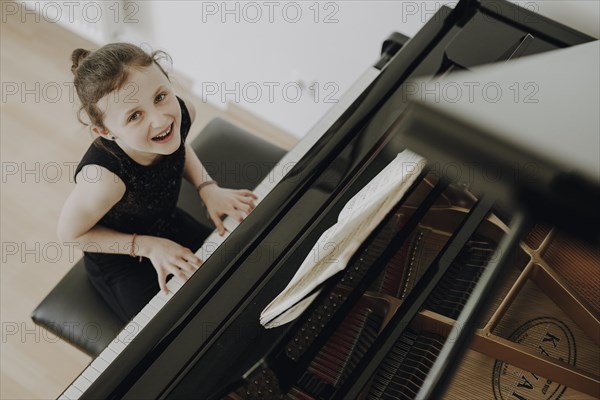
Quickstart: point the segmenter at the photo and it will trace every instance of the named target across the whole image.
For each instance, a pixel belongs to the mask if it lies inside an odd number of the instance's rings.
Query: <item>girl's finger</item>
[[[252,205],[242,204],[238,206],[237,209],[243,211],[246,215],[247,216],[253,209]]]
[[[182,257],[184,261],[188,263],[195,269],[199,268],[202,264],[202,260],[191,251],[190,249],[186,248],[185,253]]]
[[[250,198],[246,196],[239,196],[238,199],[238,201],[242,202],[242,203],[250,205],[254,207],[254,201]]]
[[[174,276],[178,277],[181,281],[183,283],[187,281],[187,277],[183,272],[181,269],[176,266],[171,266],[170,271]]]
[[[246,189],[242,189],[242,190],[237,191],[244,196],[246,196],[254,199],[255,201],[257,198],[257,196],[251,191]]]
[[[243,211],[246,215],[246,216],[251,213],[250,212],[254,210],[255,208],[254,204],[251,204],[241,201],[236,204],[236,209]]]
[[[245,217],[245,215],[240,211],[236,209],[229,215],[234,218],[239,222],[241,223]]]
[[[188,273],[188,274],[192,274],[195,270],[194,266],[186,260],[184,258],[177,263],[178,268],[179,266],[180,270],[182,270]]]
[[[166,283],[166,275],[163,269],[161,268],[157,270],[158,277],[158,281],[160,289],[166,294],[169,292]]]
[[[187,262],[191,264],[194,268],[194,269],[198,269],[203,263],[203,261],[198,257],[194,254],[192,252],[192,254],[185,257],[184,257]]]
[[[211,219],[215,225],[219,235],[223,236],[225,232],[225,229],[222,221],[216,214],[212,214],[210,215]]]

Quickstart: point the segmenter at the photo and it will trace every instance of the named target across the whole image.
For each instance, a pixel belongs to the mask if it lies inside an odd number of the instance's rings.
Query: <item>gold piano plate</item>
[[[586,245],[556,234],[550,228],[536,226],[523,242],[520,251],[515,257],[516,262],[499,285],[495,299],[487,311],[486,322],[476,332],[470,350],[462,361],[446,393],[447,399],[592,399],[600,397],[600,329],[597,304],[600,298],[599,258],[598,251]],[[425,310],[420,316],[431,329],[442,330],[451,341],[453,321]],[[522,261],[525,257],[530,258],[524,268],[520,268],[518,260]]]
[[[600,299],[600,257],[597,249],[555,233],[548,226],[535,226],[523,241],[509,269],[501,280],[480,324],[477,328],[471,346],[457,369],[444,397],[450,399],[591,399],[600,398],[600,325],[598,316]],[[428,332],[452,341],[455,320],[428,310],[422,310],[410,328],[421,334]],[[468,210],[455,206],[433,208],[423,220],[447,231]],[[478,230],[478,234],[497,244],[508,227],[492,214]],[[416,389],[404,382],[403,391],[395,392],[394,398],[413,398]],[[396,307],[387,307],[392,314],[402,301],[384,295]],[[366,390],[363,394],[364,398],[379,398]]]

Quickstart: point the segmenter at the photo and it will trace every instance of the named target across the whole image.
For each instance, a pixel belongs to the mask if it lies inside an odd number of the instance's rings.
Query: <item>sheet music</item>
[[[338,272],[344,269],[352,256],[368,236],[391,209],[398,203],[421,172],[426,163],[424,158],[408,150],[404,150],[345,205],[338,217],[338,222],[325,231],[316,243],[286,288],[261,312],[260,323],[267,328],[273,328],[291,321],[296,318],[307,308],[318,293],[312,293],[317,287]]]

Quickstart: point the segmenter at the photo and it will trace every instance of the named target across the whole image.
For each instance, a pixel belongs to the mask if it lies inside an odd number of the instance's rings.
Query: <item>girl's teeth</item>
[[[154,139],[160,139],[165,137],[169,134],[171,130],[171,125],[165,133],[164,133],[154,137]]]

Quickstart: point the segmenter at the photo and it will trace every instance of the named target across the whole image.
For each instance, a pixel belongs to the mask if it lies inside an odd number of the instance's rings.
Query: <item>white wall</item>
[[[134,27],[138,38],[143,37],[155,47],[163,48],[171,54],[176,69],[190,76],[194,81],[194,92],[212,103],[222,107],[227,102],[235,102],[240,106],[299,137],[306,133],[316,122],[366,69],[378,60],[382,41],[396,29],[412,37],[422,27],[428,15],[412,15],[401,20],[407,6],[402,2],[381,1],[368,3],[364,1],[324,2],[303,1],[297,2],[170,2],[154,1],[141,3],[140,13],[144,18]],[[302,93],[298,91],[299,85],[306,87]],[[257,11],[263,13],[259,19]],[[234,10],[230,15],[226,10]]]
[[[299,137],[303,136],[327,110],[339,98],[366,69],[378,60],[382,42],[395,30],[412,37],[442,4],[453,5],[457,2],[423,1],[260,1],[255,2],[233,1],[135,1],[125,0],[125,11],[117,17],[122,34],[116,38],[138,43],[146,41],[151,47],[165,49],[173,57],[175,69],[192,79],[194,92],[216,106],[225,107],[227,102],[232,102]],[[518,0],[519,4],[596,37],[600,35],[600,1],[549,0],[533,1]],[[115,20],[115,14],[112,9],[105,14]],[[305,87],[303,92],[297,93],[298,84]]]

